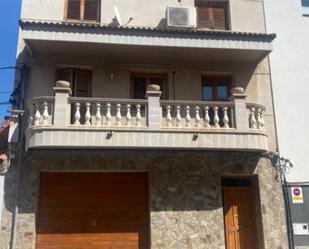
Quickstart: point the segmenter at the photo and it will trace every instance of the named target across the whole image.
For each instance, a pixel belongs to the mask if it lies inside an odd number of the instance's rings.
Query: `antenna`
[[[120,14],[118,9],[116,5],[114,5],[114,10],[116,18],[117,21],[120,26],[122,26],[122,23]]]

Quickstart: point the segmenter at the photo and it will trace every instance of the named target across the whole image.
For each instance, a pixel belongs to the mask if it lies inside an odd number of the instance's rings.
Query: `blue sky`
[[[0,0],[0,67],[11,66],[15,66],[16,51],[18,34],[18,22],[20,14],[20,8],[21,0]],[[13,89],[14,75],[14,70],[0,70],[0,103],[7,102]],[[3,120],[4,116],[9,114],[5,111],[10,107],[8,105],[4,105],[0,104],[0,121]]]

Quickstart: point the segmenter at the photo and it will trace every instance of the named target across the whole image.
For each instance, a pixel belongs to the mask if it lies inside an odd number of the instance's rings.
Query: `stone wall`
[[[261,201],[257,208],[261,211],[261,219],[256,218],[260,226],[260,242],[259,249],[287,249],[287,243],[281,183],[274,179],[271,168],[267,160],[254,153],[245,152],[241,153],[223,152],[136,151],[57,151],[33,151],[24,155],[21,182],[17,231],[17,249],[33,249],[35,244],[35,222],[38,202],[39,182],[39,171],[102,171],[106,170],[121,171],[141,170],[149,173],[151,221],[151,249],[225,249],[225,243],[221,185],[221,177],[232,175],[258,175],[260,195],[256,198]],[[0,249],[8,249],[11,227],[11,213],[14,207],[14,187],[16,176],[16,169],[14,163],[5,180],[5,194],[0,241]]]

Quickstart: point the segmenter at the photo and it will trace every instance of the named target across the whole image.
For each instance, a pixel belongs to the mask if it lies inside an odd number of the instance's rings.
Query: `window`
[[[202,80],[202,100],[205,101],[227,101],[230,95],[231,85],[231,77],[222,77],[218,76],[220,77],[203,77]]]
[[[91,95],[91,90],[92,72],[88,70],[75,69],[69,68],[60,68],[62,69],[57,69],[56,76],[56,80],[64,80],[70,82],[72,88],[73,94],[73,96],[80,97],[90,97]]]
[[[213,76],[205,76],[203,77],[202,78],[202,100],[205,101],[228,101],[230,96],[231,82],[231,77]],[[224,126],[223,120],[224,112],[222,108],[219,108],[218,113],[220,120],[219,124],[221,128],[222,127]],[[211,107],[209,110],[210,121],[210,125],[214,125],[214,109]],[[230,122],[232,121],[231,113],[229,111],[228,114]]]
[[[65,11],[65,20],[76,20],[80,21],[99,22],[100,20],[100,0],[66,0]]]
[[[162,92],[161,99],[165,99],[168,97],[167,96],[166,75],[160,74],[133,74],[132,77],[132,93],[131,95],[133,99],[145,99],[146,89],[147,91],[147,86],[150,84],[154,84],[159,85]]]
[[[302,12],[304,16],[309,16],[309,0],[301,0],[302,8]]]
[[[229,30],[228,13],[228,0],[195,0],[195,5],[197,9],[197,24],[198,28],[205,29]]]

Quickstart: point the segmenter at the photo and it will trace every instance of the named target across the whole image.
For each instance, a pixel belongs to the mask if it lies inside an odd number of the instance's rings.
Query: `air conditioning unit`
[[[166,17],[167,19],[167,25],[168,27],[177,28],[193,28],[197,26],[196,23],[196,11],[195,7],[183,7],[179,6],[175,7],[169,6],[167,9]]]

